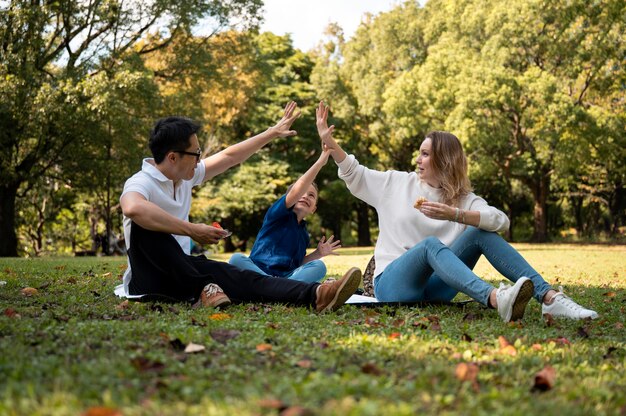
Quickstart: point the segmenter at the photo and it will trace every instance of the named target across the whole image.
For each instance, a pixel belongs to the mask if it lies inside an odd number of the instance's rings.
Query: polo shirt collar
[[[172,181],[168,178],[159,170],[158,170],[154,164],[154,158],[144,158],[142,165],[142,171],[146,173],[158,181],[163,182]]]

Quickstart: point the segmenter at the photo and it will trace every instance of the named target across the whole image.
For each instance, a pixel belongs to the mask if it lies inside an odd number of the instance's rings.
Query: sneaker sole
[[[534,292],[534,285],[531,280],[525,280],[522,284],[512,307],[512,312],[511,317],[509,321],[516,321],[522,319],[525,312],[526,307],[528,303],[532,297]]]
[[[214,308],[221,307],[225,307],[231,305],[232,302],[231,301],[227,296],[223,296],[225,297],[219,299],[214,302],[210,306]]]
[[[345,274],[350,276],[346,279],[344,281],[337,291],[335,295],[329,304],[325,308],[320,311],[320,313],[324,313],[328,311],[333,311],[337,309],[345,303],[354,293],[359,286],[361,281],[361,273],[360,269],[353,267]]]

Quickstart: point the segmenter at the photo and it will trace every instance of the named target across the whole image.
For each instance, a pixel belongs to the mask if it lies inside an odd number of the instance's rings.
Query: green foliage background
[[[267,208],[318,157],[319,145],[314,126],[314,107],[320,99],[330,103],[338,141],[371,168],[411,170],[421,138],[430,130],[449,130],[460,137],[471,160],[470,173],[476,192],[507,212],[513,223],[508,239],[623,241],[626,215],[624,184],[626,178],[625,39],[626,6],[622,0],[558,1],[527,0],[513,4],[504,0],[430,0],[423,6],[414,0],[401,3],[388,12],[366,18],[352,38],[346,41],[340,27],[332,23],[317,48],[304,52],[294,48],[289,37],[257,32],[260,0],[198,1],[175,5],[159,0],[134,9],[121,2],[67,1],[38,4],[20,1],[0,2],[0,256],[52,254],[96,249],[99,237],[121,235],[121,216],[117,202],[125,179],[140,168],[141,157],[148,157],[147,132],[156,118],[173,114],[192,116],[204,124],[201,140],[207,155],[259,132],[276,122],[286,101],[296,100],[304,113],[294,126],[299,136],[274,141],[245,164],[222,175],[194,196],[193,219],[200,221],[221,221],[236,233],[224,250],[249,247]],[[318,176],[322,199],[311,228],[313,239],[333,233],[347,245],[370,245],[376,238],[376,213],[347,193],[331,162]],[[199,25],[213,31],[198,36]]]

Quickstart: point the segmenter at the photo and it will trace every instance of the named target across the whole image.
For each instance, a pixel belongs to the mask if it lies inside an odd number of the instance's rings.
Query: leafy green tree
[[[0,3],[0,236],[0,256],[17,256],[16,213],[16,198],[20,189],[28,191],[30,181],[43,175],[54,166],[62,167],[71,158],[67,151],[72,147],[77,153],[70,155],[74,160],[84,157],[76,143],[89,143],[94,125],[101,124],[96,110],[99,97],[89,94],[99,72],[105,72],[110,80],[123,69],[130,57],[145,54],[167,45],[175,39],[191,39],[192,27],[203,17],[213,17],[216,28],[227,26],[230,18],[235,16],[246,22],[253,22],[261,4],[258,0],[172,2],[161,0],[144,3],[127,3],[114,0],[103,2],[95,0],[85,1],[66,0],[54,2],[37,2],[14,0]],[[135,48],[140,40],[151,35],[160,26],[159,42],[150,42]]]

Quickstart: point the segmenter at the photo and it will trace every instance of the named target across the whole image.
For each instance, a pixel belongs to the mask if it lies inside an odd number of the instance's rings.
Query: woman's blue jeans
[[[434,236],[427,238],[410,249],[387,266],[384,271],[375,278],[375,297],[382,301],[410,302],[415,301],[437,301],[450,302],[459,291],[488,306],[489,296],[494,287],[481,279],[472,271],[482,254],[501,275],[513,282],[524,276],[529,278],[534,284],[534,297],[541,303],[544,296],[551,287],[506,240],[496,233],[485,231],[469,226],[449,248]]]
[[[327,272],[327,269],[324,263],[320,260],[313,260],[295,269],[287,275],[281,277],[308,283],[312,283],[321,282],[324,278]],[[229,260],[229,263],[243,270],[251,270],[266,276],[271,276],[262,270],[248,257],[239,253],[234,253]]]

